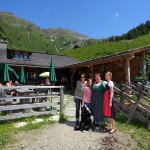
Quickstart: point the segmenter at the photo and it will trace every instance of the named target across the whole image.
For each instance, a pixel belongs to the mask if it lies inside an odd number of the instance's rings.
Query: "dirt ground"
[[[62,124],[57,123],[52,125],[46,125],[39,129],[37,129],[30,131],[26,131],[20,132],[14,135],[13,138],[15,142],[11,145],[7,145],[5,149],[8,150],[21,150],[19,149],[28,150],[132,150],[135,148],[136,144],[130,136],[130,135],[119,132],[118,130],[112,135],[102,132],[100,129],[95,132],[91,131],[83,131],[85,132],[78,131],[74,131],[75,119],[75,105],[73,99],[73,97],[69,95],[65,95],[65,114],[69,116],[69,117],[68,121]]]

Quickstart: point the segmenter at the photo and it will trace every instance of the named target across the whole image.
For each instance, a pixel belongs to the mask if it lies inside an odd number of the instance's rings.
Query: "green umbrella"
[[[21,70],[21,76],[20,81],[21,83],[25,83],[25,76],[24,71],[24,67],[22,65]]]
[[[6,64],[4,64],[4,81],[6,81],[6,82],[10,80],[8,70],[8,65]]]
[[[49,79],[52,85],[54,85],[54,84],[56,81],[56,77],[54,65],[53,58],[51,58],[50,67]],[[54,110],[57,109],[51,106],[52,107],[48,109],[50,110]],[[52,101],[52,96],[51,98],[51,103]],[[52,91],[51,89],[51,93],[52,95]]]
[[[51,58],[50,67],[50,74],[49,79],[52,84],[54,84],[56,81],[56,77],[54,65],[53,58]]]
[[[11,67],[6,64],[8,63],[5,63],[4,66],[4,81],[9,81],[10,79],[9,74],[8,70],[9,71],[13,72],[16,78],[19,79],[18,75],[16,73]]]

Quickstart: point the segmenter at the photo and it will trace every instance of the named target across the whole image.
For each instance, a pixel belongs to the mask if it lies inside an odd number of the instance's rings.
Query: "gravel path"
[[[46,125],[39,129],[34,130],[26,132],[20,132],[16,134],[13,136],[15,143],[6,147],[6,150],[21,150],[19,149],[28,150],[128,150],[133,149],[137,145],[136,144],[131,138],[128,134],[123,134],[118,131],[112,135],[110,135],[99,130],[99,132],[85,131],[83,133],[79,131],[74,131],[73,126],[74,128],[75,120],[75,105],[72,96],[66,94],[65,97],[65,114],[69,116],[69,118],[67,122],[63,124],[55,123],[57,124],[50,125]]]

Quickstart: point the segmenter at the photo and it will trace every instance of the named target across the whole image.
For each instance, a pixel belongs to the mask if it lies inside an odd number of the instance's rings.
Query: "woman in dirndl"
[[[103,115],[106,117],[110,118],[110,126],[109,133],[112,134],[116,131],[115,124],[115,114],[114,99],[114,84],[112,80],[111,81],[112,77],[112,73],[109,71],[108,70],[105,74],[105,78],[107,82],[107,84],[105,86],[106,90],[104,94],[103,109]]]
[[[91,105],[91,111],[94,117],[94,122],[96,126],[100,126],[102,130],[103,128],[104,130],[104,125],[106,121],[106,120],[103,114],[103,98],[105,90],[105,87],[106,81],[101,80],[101,75],[98,73],[96,73],[95,76],[95,81],[92,87]]]

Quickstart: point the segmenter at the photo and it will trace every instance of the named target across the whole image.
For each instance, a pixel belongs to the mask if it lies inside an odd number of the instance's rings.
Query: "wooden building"
[[[6,49],[0,49],[0,64],[5,63],[6,63],[14,69],[18,74],[19,75],[20,74],[21,66],[24,66],[26,79],[27,83],[39,83],[40,79],[39,74],[46,71],[49,71],[50,65],[50,58],[53,57],[55,66],[57,79],[59,80],[61,76],[66,76],[70,82],[72,87],[75,87],[76,82],[79,78],[79,74],[83,72],[87,74],[87,79],[89,77],[93,78],[95,73],[101,73],[102,77],[103,80],[104,78],[104,73],[109,70],[113,73],[113,81],[117,83],[119,83],[122,81],[129,83],[140,73],[138,72],[142,72],[143,75],[146,75],[146,63],[145,56],[150,54],[150,46],[144,46],[146,47],[135,48],[137,49],[128,50],[123,52],[105,56],[98,58],[86,61],[81,62],[78,60],[74,58],[67,56],[55,55],[51,55],[44,53],[23,51]],[[0,69],[0,82],[3,78],[3,74]]]
[[[72,57],[68,56],[55,55],[45,54],[47,53],[32,52],[17,50],[13,50],[5,48],[7,46],[1,46],[0,53],[0,65],[7,63],[9,66],[15,70],[18,76],[20,76],[21,72],[21,67],[24,66],[25,76],[26,80],[26,84],[38,84],[41,82],[41,78],[38,76],[43,72],[49,72],[50,66],[50,61],[53,57],[56,74],[57,81],[58,80],[60,80],[61,76],[65,76],[64,75],[68,78],[70,78],[66,75],[68,75],[65,71],[69,69],[61,70],[60,68],[77,63],[81,62],[80,61]],[[2,69],[0,69],[0,82],[3,82],[4,74],[4,70]],[[14,81],[16,80],[15,75],[14,77],[12,73],[10,79]],[[4,42],[0,44],[6,44]]]
[[[113,81],[117,83],[120,83],[121,81],[126,82],[129,84],[139,73],[140,72],[144,75],[146,75],[146,61],[145,56],[150,54],[150,46],[144,46],[146,47],[135,48],[137,49],[128,50],[124,52],[114,54],[86,61],[77,63],[72,65],[68,65],[68,66],[64,68],[70,69],[71,73],[71,84],[73,88],[74,84],[74,78],[75,78],[82,72],[86,73],[87,77],[89,77],[93,78],[95,73],[99,73],[102,75],[102,79],[104,79],[104,76],[105,72],[109,70],[110,71],[113,73]]]

